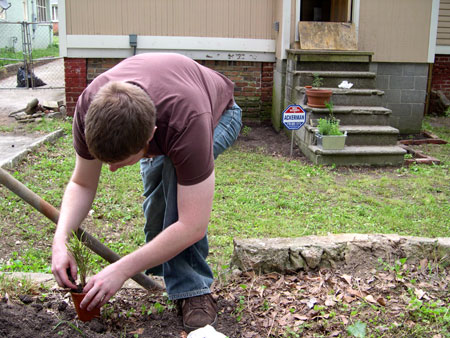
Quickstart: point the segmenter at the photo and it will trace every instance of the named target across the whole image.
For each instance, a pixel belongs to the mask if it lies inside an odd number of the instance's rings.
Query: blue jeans
[[[171,161],[167,156],[162,155],[149,159],[142,159],[140,163],[144,189],[145,200],[143,204],[143,208],[146,221],[144,229],[146,242],[150,241],[166,228],[178,220],[177,199],[177,179],[175,170]],[[213,274],[206,261],[209,249],[207,235],[205,237],[167,262],[147,270],[146,274],[163,275],[169,299],[173,300],[187,298],[210,293],[210,287],[213,281]],[[214,159],[235,142],[242,126],[240,107],[235,104],[224,112],[214,132],[214,143],[213,147]]]

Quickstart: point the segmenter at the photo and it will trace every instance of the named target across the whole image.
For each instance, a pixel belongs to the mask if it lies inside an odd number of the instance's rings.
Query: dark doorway
[[[307,21],[330,22],[352,22],[352,0],[301,0],[300,21]]]

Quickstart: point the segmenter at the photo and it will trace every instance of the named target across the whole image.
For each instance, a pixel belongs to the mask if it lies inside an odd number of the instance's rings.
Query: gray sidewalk
[[[0,167],[9,168],[14,167],[28,152],[32,151],[45,141],[52,141],[61,136],[63,132],[59,131],[47,135],[39,134],[26,134],[22,129],[20,124],[15,121],[14,117],[9,117],[9,114],[24,108],[32,99],[37,98],[40,103],[47,101],[63,101],[65,98],[64,88],[51,88],[45,89],[39,88],[35,89],[17,88],[0,89],[0,126],[13,130],[11,131],[0,131]],[[64,72],[58,72],[63,84]]]

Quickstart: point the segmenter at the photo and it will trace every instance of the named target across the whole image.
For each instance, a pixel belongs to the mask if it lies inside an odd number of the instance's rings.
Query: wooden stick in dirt
[[[0,167],[0,183],[21,198],[56,224],[57,224],[59,217],[59,211],[50,204],[37,195],[3,169]],[[86,246],[110,263],[113,263],[120,259],[120,256],[110,249],[80,227],[77,231],[77,236]],[[162,289],[164,287],[141,272],[132,277],[133,280],[146,289]]]

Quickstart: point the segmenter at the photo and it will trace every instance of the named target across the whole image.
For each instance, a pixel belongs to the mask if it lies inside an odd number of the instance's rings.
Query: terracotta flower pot
[[[81,293],[71,292],[72,299],[74,303],[78,317],[78,319],[84,322],[89,321],[93,320],[92,319],[100,317],[100,308],[97,308],[97,307],[90,311],[85,310],[87,309],[82,309],[80,308],[80,304],[84,298],[86,294],[87,293]]]
[[[320,108],[325,107],[325,103],[330,101],[330,99],[332,95],[332,91],[330,90],[321,89],[307,88],[306,91],[307,98],[307,102],[308,106],[315,108]]]

